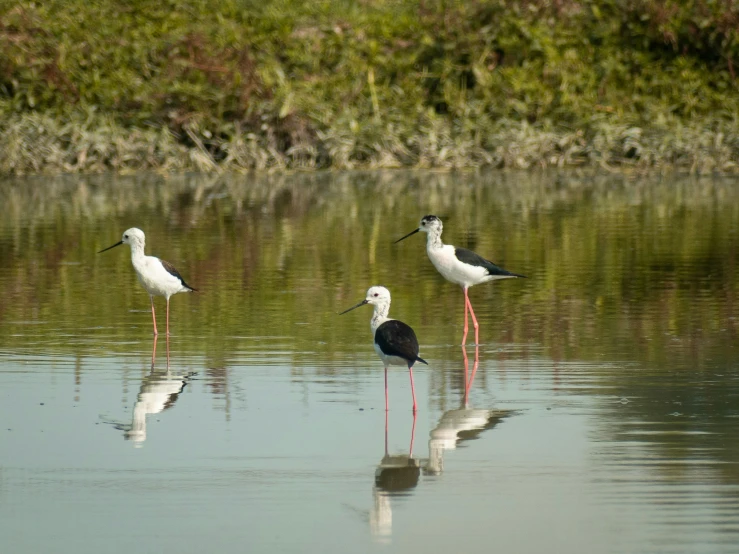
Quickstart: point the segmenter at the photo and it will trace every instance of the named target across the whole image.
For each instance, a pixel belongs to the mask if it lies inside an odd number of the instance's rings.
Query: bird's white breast
[[[186,291],[181,282],[180,279],[169,273],[164,267],[158,258],[151,256],[146,256],[134,260],[133,264],[137,275],[140,282],[150,295],[163,296],[168,297],[178,292]]]
[[[455,253],[455,247],[451,245],[445,245],[440,248],[428,248],[427,253],[432,263],[444,278],[463,287],[468,287],[488,280],[489,275],[487,270],[481,267],[464,264],[457,259]]]
[[[378,344],[374,343],[374,348],[376,352],[386,366],[393,365],[408,366],[408,361],[402,358],[395,356],[389,356],[384,354],[380,348]]]

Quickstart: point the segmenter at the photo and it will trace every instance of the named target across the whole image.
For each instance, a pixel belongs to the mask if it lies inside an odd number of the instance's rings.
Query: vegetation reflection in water
[[[335,314],[371,284],[384,283],[393,293],[393,313],[416,328],[423,355],[432,363],[432,401],[445,410],[459,384],[462,292],[437,275],[420,244],[392,244],[427,212],[441,215],[449,240],[530,276],[526,283],[501,283],[473,289],[471,294],[481,325],[482,356],[505,362],[509,347],[518,359],[552,358],[556,371],[568,371],[571,362],[609,363],[581,377],[583,393],[602,394],[602,386],[625,403],[607,403],[599,420],[603,437],[638,436],[663,458],[680,459],[704,448],[715,461],[734,461],[739,453],[739,443],[717,432],[739,415],[735,404],[736,318],[739,191],[735,181],[685,178],[638,179],[584,174],[429,174],[394,172],[220,177],[206,176],[107,176],[6,181],[0,188],[4,216],[0,222],[0,279],[6,300],[0,309],[0,349],[15,352],[43,349],[48,354],[86,356],[98,352],[101,344],[111,352],[127,353],[127,341],[148,339],[150,333],[146,294],[136,284],[128,255],[97,257],[93,254],[133,225],[143,228],[151,242],[148,252],[172,261],[202,293],[172,305],[175,355],[201,355],[219,391],[228,393],[229,368],[243,352],[263,352],[263,363],[287,363],[296,378],[309,370],[336,381],[357,369],[358,353],[369,349],[365,318],[338,322]],[[674,412],[674,423],[661,425],[680,436],[665,444],[649,425]],[[731,483],[739,483],[737,466],[728,464],[720,470]],[[708,398],[704,393],[708,379],[713,381]],[[377,386],[381,389],[381,369],[378,365]],[[639,396],[651,402],[628,401]]]
[[[736,330],[733,307],[738,285],[735,269],[739,191],[734,182],[696,181],[631,182],[622,178],[507,174],[491,176],[401,173],[373,174],[352,173],[258,177],[100,177],[10,182],[0,188],[3,284],[11,299],[0,314],[5,346],[12,346],[27,320],[55,323],[73,332],[84,328],[112,339],[131,336],[127,323],[144,329],[145,318],[128,310],[147,310],[146,295],[137,287],[128,255],[95,257],[97,247],[116,239],[128,223],[136,223],[150,236],[148,252],[173,261],[204,292],[177,304],[189,303],[192,315],[178,319],[174,333],[188,336],[189,347],[198,351],[223,342],[212,338],[264,335],[295,341],[297,360],[318,341],[330,342],[335,349],[354,349],[359,322],[330,323],[339,307],[376,282],[390,287],[397,316],[425,325],[422,344],[455,344],[458,339],[446,326],[433,324],[438,314],[446,314],[457,327],[462,322],[462,293],[435,274],[420,244],[392,244],[422,213],[433,211],[444,217],[450,242],[476,250],[497,261],[529,272],[530,281],[472,288],[473,301],[488,306],[481,340],[542,344],[553,358],[598,359],[603,356],[664,364],[689,358],[699,368],[706,358],[700,354],[705,345],[728,345]],[[686,346],[680,352],[653,338],[667,334]],[[173,312],[189,310],[180,304]]]

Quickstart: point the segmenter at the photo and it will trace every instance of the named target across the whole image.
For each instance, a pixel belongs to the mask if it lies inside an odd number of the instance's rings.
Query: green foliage
[[[734,61],[739,60],[739,3],[736,0],[644,1],[381,0],[359,3],[344,0],[302,3],[296,0],[54,0],[0,4],[0,116],[7,127],[16,126],[13,140],[24,142],[33,164],[0,165],[0,170],[14,172],[64,168],[46,161],[43,151],[23,131],[41,117],[52,121],[51,132],[71,121],[77,130],[106,128],[107,144],[96,148],[109,151],[132,136],[171,154],[141,158],[137,154],[121,167],[111,157],[97,159],[92,165],[67,163],[65,170],[176,168],[438,166],[603,164],[647,167],[678,164],[696,169],[696,160],[669,146],[681,131],[705,143],[718,134],[739,136],[739,96]],[[706,160],[706,150],[691,153],[699,158],[697,169],[733,170],[738,156],[737,144],[723,143],[728,150]],[[58,138],[50,148],[77,160],[83,147],[76,140]],[[625,128],[651,139],[633,147],[633,136],[624,136]],[[523,154],[514,160],[500,151],[511,146]],[[18,149],[5,132],[0,147]],[[528,140],[510,145],[513,135],[526,136]]]

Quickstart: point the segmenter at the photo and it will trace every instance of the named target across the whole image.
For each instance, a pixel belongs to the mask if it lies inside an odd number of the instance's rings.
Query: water
[[[25,178],[0,184],[0,551],[5,552],[421,552],[506,550],[518,553],[735,552],[739,534],[739,360],[737,350],[739,189],[733,180],[601,177],[575,174],[445,174],[397,172],[225,177],[162,176]],[[481,325],[481,347],[461,349],[463,294],[437,274],[425,255],[423,235],[393,245],[428,212],[443,217],[446,242],[471,248],[529,279],[474,286],[470,295]],[[382,367],[371,346],[369,306],[338,317],[337,313],[357,303],[374,283],[386,285],[394,296],[390,314],[414,326],[429,365],[414,368],[420,412],[413,419],[407,371],[394,367],[390,373],[390,413],[385,418]],[[132,225],[145,229],[148,253],[167,258],[200,293],[172,297],[172,339],[152,337],[148,298],[135,280],[127,246],[97,255]],[[157,299],[160,326],[164,321],[164,301]]]

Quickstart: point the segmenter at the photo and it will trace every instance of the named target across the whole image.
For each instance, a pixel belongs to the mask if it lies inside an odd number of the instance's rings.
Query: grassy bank
[[[433,167],[512,167],[598,165],[610,168],[675,168],[702,172],[739,170],[739,0],[669,3],[640,0],[570,1],[392,0],[303,2],[299,1],[209,0],[118,1],[48,0],[44,2],[2,2],[0,14],[0,172],[140,170],[227,170],[280,168]]]

